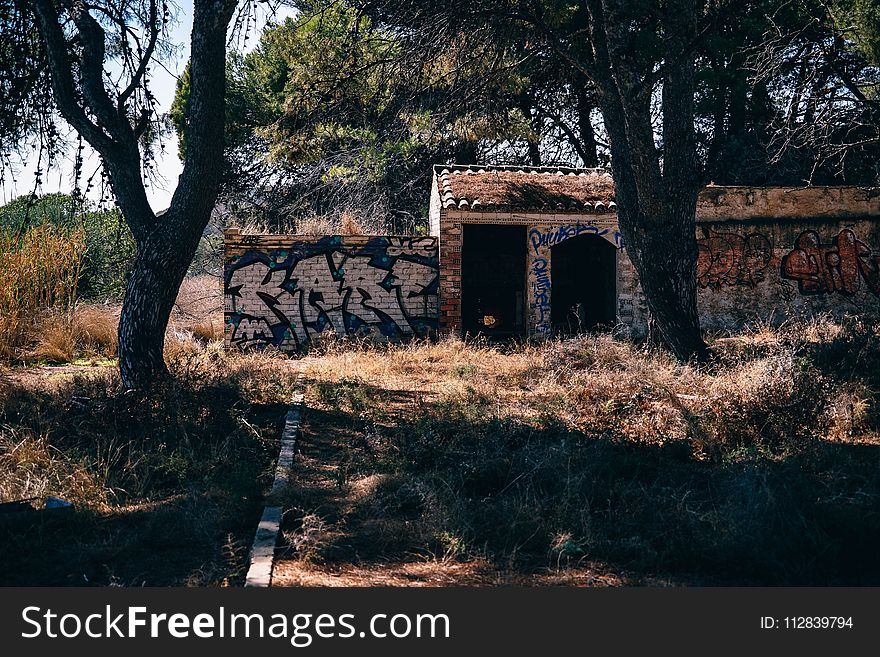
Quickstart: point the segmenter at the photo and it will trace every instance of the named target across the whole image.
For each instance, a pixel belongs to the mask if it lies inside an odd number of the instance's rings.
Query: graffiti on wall
[[[532,281],[533,304],[535,315],[535,333],[542,334],[550,333],[551,329],[550,322],[550,278],[547,259],[542,257],[536,257],[532,263],[530,274]]]
[[[618,248],[622,248],[622,239],[619,231],[588,224],[578,223],[542,229],[537,227],[532,227],[529,232],[528,238],[535,254],[539,255],[542,249],[548,248],[568,239],[585,234],[600,236],[610,241]]]
[[[621,236],[616,227],[601,227],[578,222],[573,224],[548,227],[535,226],[529,229],[528,238],[531,247],[528,272],[529,285],[532,295],[530,306],[530,324],[533,334],[546,335],[552,333],[551,318],[551,290],[552,286],[551,263],[551,248],[566,240],[585,235],[591,235],[600,237],[610,242],[620,251],[624,249]]]
[[[783,278],[797,281],[800,293],[807,295],[838,293],[851,296],[860,290],[863,282],[873,294],[880,296],[880,254],[872,253],[872,248],[858,239],[853,231],[847,228],[840,231],[830,244],[823,244],[818,233],[812,229],[802,232],[796,241],[793,250],[783,257],[781,264],[781,274]]]
[[[338,236],[328,236],[316,240],[292,243],[291,248],[267,252],[259,250],[259,242],[250,245],[255,248],[226,262],[224,276],[227,332],[230,343],[242,346],[273,346],[291,349],[311,342],[316,336],[328,331],[341,335],[354,335],[394,339],[415,335],[426,335],[437,329],[439,268],[435,238],[374,237],[357,242]]]
[[[723,286],[744,286],[753,287],[764,280],[773,256],[773,247],[769,238],[759,233],[753,233],[742,235],[734,233],[710,231],[707,237],[697,240],[698,253],[697,272],[697,284],[703,288],[719,289]]]

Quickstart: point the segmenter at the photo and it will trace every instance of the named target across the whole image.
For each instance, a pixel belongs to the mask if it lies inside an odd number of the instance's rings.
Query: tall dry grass
[[[868,318],[821,319],[714,340],[717,362],[701,367],[680,364],[666,354],[605,335],[510,346],[448,340],[391,347],[329,342],[299,363],[310,385],[307,435],[341,437],[322,453],[340,453],[336,486],[353,510],[340,520],[324,517],[327,535],[342,532],[322,550],[323,559],[338,559],[352,543],[362,552],[385,541],[399,552],[374,555],[383,561],[400,554],[455,554],[518,570],[562,567],[594,558],[646,573],[698,574],[699,581],[733,583],[877,583],[880,575],[875,558],[880,539],[880,324]],[[387,481],[375,495],[361,501],[355,493],[360,480],[379,474]],[[319,505],[307,499],[299,505],[311,514]],[[359,525],[365,536],[350,534]]]
[[[60,291],[50,293],[39,287],[39,279],[35,279],[32,298],[17,296],[23,302],[15,303],[11,286],[0,291],[0,297],[7,306],[0,306],[0,361],[65,363],[80,359],[111,359],[116,357],[118,344],[117,331],[121,308],[119,304],[100,304],[75,301],[75,288],[64,290],[64,285],[75,285],[74,281],[58,282]],[[223,341],[223,299],[217,277],[202,275],[184,280],[170,319],[166,343],[169,358],[178,353],[201,353],[206,343]],[[0,272],[0,286],[4,275],[11,276],[8,272]],[[5,300],[3,293],[8,293],[9,299]]]
[[[119,306],[95,304],[77,304],[69,308],[51,308],[41,312],[32,324],[29,346],[24,353],[27,360],[44,361],[55,363],[66,363],[78,358],[111,359],[116,356],[118,343],[117,332],[119,313]]]
[[[0,231],[0,359],[10,360],[17,357],[17,351],[29,334],[34,322],[49,308],[69,309],[76,300],[77,285],[85,251],[84,236],[81,230],[68,230],[50,226],[37,226],[19,235],[11,231]]]

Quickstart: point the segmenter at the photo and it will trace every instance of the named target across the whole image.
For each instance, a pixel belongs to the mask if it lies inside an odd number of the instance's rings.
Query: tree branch
[[[120,93],[117,102],[117,110],[120,115],[124,115],[125,104],[128,99],[137,88],[144,76],[158,41],[160,31],[158,23],[158,13],[156,0],[150,0],[149,19],[149,30],[150,32],[149,41],[146,48],[141,54],[140,60],[137,68],[133,74],[128,86]]]
[[[53,95],[61,115],[102,154],[109,151],[114,145],[112,138],[97,125],[91,121],[77,100],[77,93],[64,34],[59,22],[60,17],[51,0],[34,0],[34,8],[40,33],[44,42],[51,75]]]

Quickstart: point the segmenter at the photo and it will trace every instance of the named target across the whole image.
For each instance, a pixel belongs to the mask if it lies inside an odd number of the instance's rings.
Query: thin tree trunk
[[[527,95],[520,97],[520,110],[528,121],[533,134],[539,137],[536,141],[531,134],[527,139],[527,147],[530,166],[539,167],[543,164],[540,151],[540,139],[541,131],[537,115],[533,113],[531,104]]]
[[[579,89],[577,93],[577,104],[578,126],[582,148],[581,156],[583,161],[583,167],[592,168],[598,167],[599,163],[597,144],[594,131],[591,120],[592,111],[595,107],[595,102],[591,100],[591,95],[585,89]]]
[[[455,164],[477,164],[477,143],[473,141],[463,141],[456,144],[455,155]]]

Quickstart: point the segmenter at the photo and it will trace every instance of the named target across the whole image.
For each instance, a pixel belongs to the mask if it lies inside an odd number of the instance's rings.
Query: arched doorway
[[[564,241],[551,248],[551,322],[555,333],[568,334],[608,329],[616,324],[616,272],[617,248],[604,238],[593,235],[581,235]]]

